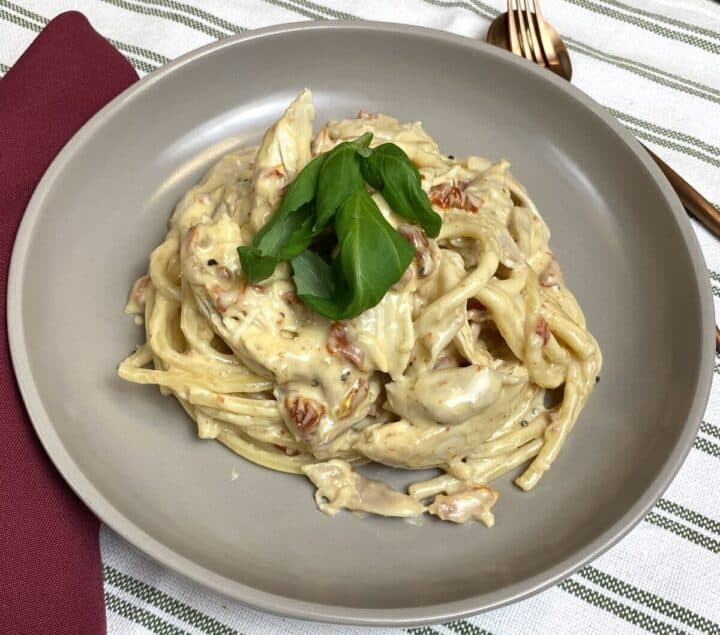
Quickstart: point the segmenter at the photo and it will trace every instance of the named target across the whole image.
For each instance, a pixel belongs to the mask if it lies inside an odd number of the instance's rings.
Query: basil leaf
[[[323,228],[331,221],[340,207],[353,192],[364,185],[360,167],[360,160],[355,147],[350,143],[344,143],[337,146],[329,153],[323,165],[319,175],[317,189],[315,230]]]
[[[357,152],[367,148],[372,138],[372,133],[366,133],[356,140],[340,144],[330,152],[315,157],[301,170],[290,184],[276,213],[255,236],[251,247],[237,247],[243,272],[251,283],[257,283],[271,275],[279,261],[290,260],[305,250],[332,218],[341,204],[362,182]],[[321,186],[320,180],[329,159],[331,163]],[[316,209],[322,209],[322,222],[316,220]]]
[[[254,284],[267,278],[273,274],[275,268],[279,261],[277,257],[264,255],[259,248],[251,246],[239,246],[237,249],[242,269],[249,282]]]
[[[249,282],[254,284],[263,280],[272,275],[275,267],[280,261],[290,260],[309,246],[317,234],[311,230],[314,220],[314,207],[311,202],[284,216],[283,222],[274,222],[277,215],[267,224],[263,228],[263,234],[258,241],[259,231],[251,247],[241,246],[237,248],[243,271]]]
[[[339,208],[354,191],[363,185],[360,163],[359,153],[369,152],[368,146],[373,137],[373,133],[366,133],[354,141],[341,143],[327,153],[326,158],[319,175],[317,186],[316,213],[315,230],[325,227],[332,219]]]
[[[249,282],[254,284],[270,277],[279,261],[290,259],[308,247],[314,237],[311,230],[314,222],[314,206],[312,202],[315,196],[320,170],[326,158],[326,155],[319,155],[309,162],[298,174],[290,184],[276,213],[260,230],[254,237],[252,246],[237,247],[243,271]]]
[[[314,199],[319,175],[326,157],[325,155],[320,155],[309,162],[289,185],[277,211],[267,224],[263,226],[253,239],[253,246],[258,247],[266,254],[275,254],[289,238],[291,234],[307,216],[307,207]],[[287,219],[299,212],[303,220],[286,224]]]
[[[288,214],[278,223],[274,223],[274,218],[264,227],[269,227],[268,231],[263,234],[258,242],[253,240],[253,244],[260,248],[263,254],[276,256],[279,260],[289,260],[308,247],[316,235],[312,230],[315,216],[315,208],[311,202]]]
[[[386,143],[372,149],[370,156],[362,158],[361,168],[364,179],[374,188],[381,192],[391,209],[400,216],[417,223],[422,227],[428,236],[437,237],[441,229],[442,219],[433,209],[427,195],[422,188],[419,173],[403,150],[393,143]]]
[[[317,254],[308,250],[293,258],[292,263],[297,294],[301,297],[309,295],[324,298],[331,298],[336,290],[330,266]]]
[[[359,153],[364,156],[364,152],[363,149],[368,149],[374,135],[370,132],[367,132],[362,135],[350,143],[354,145]]]
[[[333,320],[350,319],[379,303],[389,288],[401,278],[414,257],[414,249],[385,219],[363,185],[347,199],[338,212],[335,221],[336,230],[339,241],[339,253],[330,268],[318,257],[296,258],[292,265],[299,264],[299,280],[298,295],[311,309]]]
[[[413,259],[415,251],[408,241],[392,227],[384,217],[366,189],[362,187],[341,209],[336,220],[336,232],[339,240],[341,268],[352,292],[352,305],[347,309],[353,317],[374,306],[382,299],[389,288],[401,279]]]
[[[268,226],[274,223],[280,223],[286,216],[312,201],[315,197],[319,174],[328,154],[321,154],[314,158],[300,171],[289,185],[284,195],[278,210],[271,220],[256,234],[256,240],[260,240],[267,230]]]

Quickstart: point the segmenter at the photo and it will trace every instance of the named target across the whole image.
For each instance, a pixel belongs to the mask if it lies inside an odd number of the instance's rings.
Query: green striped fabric
[[[525,601],[472,618],[408,629],[352,629],[284,620],[256,612],[199,587],[148,560],[105,526],[101,533],[109,633],[193,633],[211,635],[270,633],[324,634],[341,633],[440,635],[509,635],[519,633],[720,633],[720,356],[716,355],[714,384],[710,403],[684,466],[671,486],[639,525],[603,556],[560,584]],[[542,0],[543,11],[567,41],[575,68],[574,83],[608,109],[612,115],[683,174],[720,209],[720,3],[701,0]],[[505,0],[404,0],[400,2],[327,0],[0,0],[0,73],[4,75],[49,19],[63,10],[80,9],[141,74],[149,73],[186,51],[233,34],[278,23],[302,20],[382,20],[431,26],[473,37],[484,37],[489,21],[505,8]],[[703,229],[693,224],[704,252],[713,293],[720,306],[720,247]]]

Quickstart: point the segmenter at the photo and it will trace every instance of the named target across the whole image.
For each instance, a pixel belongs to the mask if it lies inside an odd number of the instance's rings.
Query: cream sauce
[[[147,357],[137,355],[120,366],[123,377],[147,384],[140,360],[152,359],[164,390],[174,392],[197,422],[201,437],[217,439],[263,465],[306,474],[318,488],[316,498],[320,509],[332,515],[341,509],[412,518],[427,511],[448,522],[480,521],[491,527],[497,493],[483,486],[484,480],[537,455],[521,487],[531,487],[552,461],[589,392],[600,365],[600,352],[548,246],[549,230],[505,161],[494,163],[479,157],[456,160],[445,156],[419,123],[401,123],[389,116],[360,113],[356,119],[329,122],[313,139],[313,97],[306,89],[265,134],[258,148],[241,149],[224,157],[178,202],[166,241],[152,253],[149,273],[133,285],[126,312],[149,316]],[[445,223],[437,240],[393,213],[379,192],[370,192],[384,216],[415,248],[416,256],[405,274],[377,305],[352,320],[334,323],[308,309],[296,296],[289,263],[280,263],[269,279],[253,286],[246,281],[237,253],[275,213],[285,188],[313,156],[372,131],[372,147],[389,141],[399,145],[419,168],[423,187]],[[446,471],[453,490],[441,489],[427,509],[414,498],[356,474],[349,464],[363,459],[408,469],[438,467]],[[220,378],[239,388],[218,392],[190,384],[186,378],[221,369]],[[548,426],[542,401],[545,389],[567,383],[565,405],[550,410],[554,422]],[[415,486],[418,491],[432,492],[435,481]]]

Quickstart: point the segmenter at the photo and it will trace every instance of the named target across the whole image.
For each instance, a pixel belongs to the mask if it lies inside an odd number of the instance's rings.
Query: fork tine
[[[524,6],[524,0],[518,0],[518,5],[516,10],[516,14],[519,26],[521,46],[522,46],[522,53],[525,58],[531,62],[535,62],[527,35],[527,25],[525,19],[526,10]]]
[[[508,18],[507,21],[509,36],[510,48],[513,53],[517,55],[522,55],[522,50],[519,42],[518,29],[515,14],[515,10],[513,4],[513,0],[507,0],[507,14]]]
[[[532,6],[535,16],[540,37],[540,42],[543,54],[547,60],[549,66],[555,66],[560,64],[556,54],[550,35],[547,29],[545,21],[538,2],[535,0],[529,0]]]
[[[537,14],[532,10],[535,6],[534,0],[527,0],[526,11],[526,18],[528,25],[528,34],[532,50],[536,63],[542,67],[547,67],[547,62],[544,53],[544,48],[542,45],[540,40],[539,27],[537,20]]]

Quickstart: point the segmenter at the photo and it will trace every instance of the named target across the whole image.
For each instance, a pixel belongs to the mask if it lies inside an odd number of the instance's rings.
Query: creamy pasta
[[[533,488],[558,455],[600,373],[601,353],[549,247],[549,230],[522,185],[514,179],[505,160],[495,163],[476,156],[460,159],[444,155],[419,123],[404,124],[386,115],[360,112],[356,118],[329,122],[314,137],[312,96],[305,90],[266,133],[259,147],[242,148],[223,157],[177,204],[165,240],[151,253],[148,273],[133,285],[125,311],[143,320],[147,340],[118,367],[121,378],[141,384],[157,384],[164,395],[173,395],[196,423],[200,439],[216,439],[250,461],[273,470],[305,475],[315,485],[317,506],[328,515],[343,509],[400,517],[414,517],[426,513],[458,524],[474,519],[491,527],[497,492],[488,485],[503,474],[525,465],[515,482],[523,491]],[[412,265],[376,306],[349,320],[333,322],[309,309],[297,298],[290,263],[280,263],[270,278],[252,286],[242,273],[236,247],[248,244],[274,213],[289,182],[316,155],[368,132],[373,133],[372,146],[390,141],[402,148],[419,170],[423,187],[444,223],[436,240],[393,212],[378,191],[370,193],[384,216],[416,249]],[[360,475],[355,468],[369,461],[407,470],[437,468],[439,476],[412,484],[406,493]]]

